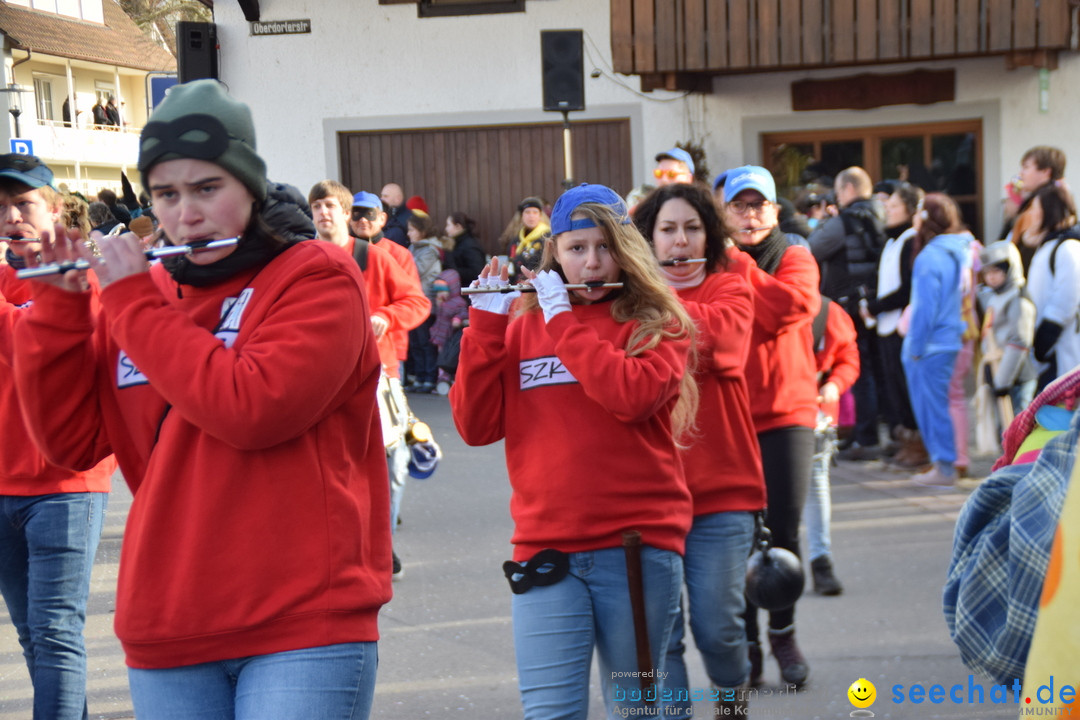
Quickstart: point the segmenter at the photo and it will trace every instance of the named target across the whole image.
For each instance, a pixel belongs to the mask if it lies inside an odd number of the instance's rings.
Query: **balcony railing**
[[[39,121],[22,124],[23,139],[32,140],[35,154],[49,162],[77,163],[112,167],[128,165],[133,166],[137,163],[140,128],[127,126],[121,130],[88,126],[70,127],[61,122]]]
[[[1031,54],[1068,49],[1072,30],[1071,0],[610,0],[612,27],[611,36],[614,70],[624,74],[681,76],[681,85],[697,76],[992,55],[1017,55],[1019,64],[1031,64]]]

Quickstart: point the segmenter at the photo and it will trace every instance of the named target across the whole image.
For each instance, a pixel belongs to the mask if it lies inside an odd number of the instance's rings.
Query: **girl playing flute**
[[[175,245],[241,236],[239,244],[150,266],[134,233],[101,240],[104,265],[57,229],[53,242],[42,242],[43,261],[88,260],[100,280],[102,312],[94,319],[76,270],[35,283],[34,305],[16,331],[16,373],[30,430],[51,460],[74,469],[89,467],[113,451],[135,496],[125,531],[114,625],[125,652],[134,711],[141,718],[367,718],[374,690],[378,610],[390,597],[389,489],[375,397],[379,360],[358,268],[352,258],[330,243],[294,239],[299,208],[268,203],[265,164],[256,153],[251,112],[210,79],[176,86],[153,113],[141,136],[139,168],[166,238]]]
[[[538,273],[522,270],[538,291],[522,298],[510,313],[514,295],[475,294],[468,328],[463,335],[458,376],[449,396],[456,425],[467,444],[482,445],[504,439],[512,497],[514,560],[506,570],[511,583],[514,638],[524,718],[586,718],[591,658],[596,649],[609,718],[642,703],[641,667],[635,661],[636,631],[648,634],[651,668],[660,671],[678,606],[685,535],[690,526],[691,500],[683,476],[677,443],[693,422],[698,399],[690,365],[693,331],[691,319],[661,279],[649,247],[630,222],[623,200],[605,186],[581,185],[561,195],[552,212],[552,237],[546,243]],[[646,628],[635,627],[623,543],[627,531],[640,532]],[[481,272],[480,285],[501,285],[509,281],[495,259]],[[565,284],[623,281],[624,287],[566,290]]]

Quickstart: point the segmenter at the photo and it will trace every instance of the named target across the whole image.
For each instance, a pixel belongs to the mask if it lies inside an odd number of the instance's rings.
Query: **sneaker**
[[[756,641],[749,642],[748,649],[748,655],[751,667],[750,673],[749,684],[752,687],[759,687],[763,682],[763,654],[760,642]]]
[[[927,471],[914,475],[911,479],[914,484],[927,487],[952,488],[955,483],[955,477],[947,475],[941,472],[936,465]]]
[[[837,455],[838,459],[849,461],[866,461],[875,460],[879,458],[881,454],[881,449],[880,445],[864,446],[856,442],[845,450],[840,451]]]
[[[778,663],[782,679],[787,683],[793,685],[798,688],[805,684],[808,678],[809,670],[807,663],[796,643],[793,626],[781,632],[769,631],[769,640],[772,652]]]
[[[811,566],[814,592],[820,595],[827,596],[836,596],[841,594],[843,590],[842,585],[835,576],[830,558],[827,556],[821,556],[811,561]]]
[[[436,392],[440,395],[448,395],[450,388],[450,383],[444,381],[440,381],[436,387]]]
[[[396,554],[396,552],[392,551],[392,581],[396,582],[402,579],[404,575],[402,564],[399,557]]]

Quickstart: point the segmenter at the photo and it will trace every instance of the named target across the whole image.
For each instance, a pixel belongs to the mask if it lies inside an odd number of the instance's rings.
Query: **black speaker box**
[[[543,107],[545,111],[581,111],[585,109],[583,60],[583,36],[581,30],[543,30],[541,34],[542,75],[543,87]]]
[[[218,62],[216,28],[214,23],[183,21],[177,23],[178,79],[180,83],[203,78],[218,79]]]

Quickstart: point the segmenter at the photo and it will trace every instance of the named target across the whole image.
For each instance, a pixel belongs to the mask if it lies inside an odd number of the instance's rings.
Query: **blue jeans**
[[[322,720],[363,720],[368,718],[373,698],[378,661],[377,642],[362,642],[331,645],[167,669],[128,669],[129,683],[136,717],[142,720],[292,720],[299,718],[318,718]]]
[[[956,449],[952,418],[949,412],[949,386],[956,363],[957,351],[927,354],[916,360],[905,355],[903,362],[913,409],[925,447],[932,461],[947,475],[955,474]]]
[[[803,519],[807,532],[808,558],[812,561],[818,557],[831,557],[831,501],[830,468],[837,442],[835,427],[822,428],[819,421],[819,426],[815,431],[815,449],[810,486],[803,512]]]
[[[745,609],[745,573],[754,535],[754,515],[748,512],[719,512],[695,517],[686,541],[684,568],[691,629],[696,644],[702,655],[706,671],[713,685],[720,688],[735,688],[748,681],[750,669],[743,616]],[[684,657],[684,628],[681,606],[668,648],[666,670],[669,674],[664,683],[665,697],[668,690],[676,700],[665,711],[663,717],[692,717],[691,696]]]
[[[622,547],[570,554],[570,574],[554,585],[533,588],[512,596],[512,615],[516,659],[525,720],[586,719],[589,705],[589,676],[594,646],[597,650],[602,690],[609,718],[625,708],[644,707],[644,703],[628,699],[640,692],[633,618],[628,588],[626,562]],[[644,546],[641,553],[647,627],[654,669],[663,672],[665,655],[679,607],[679,595],[683,577],[682,559],[677,553]]]
[[[91,571],[101,533],[107,498],[107,493],[63,493],[41,496],[0,496],[0,589],[17,632],[34,689],[34,719],[86,718],[86,655],[83,635]]]

